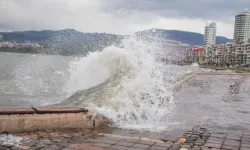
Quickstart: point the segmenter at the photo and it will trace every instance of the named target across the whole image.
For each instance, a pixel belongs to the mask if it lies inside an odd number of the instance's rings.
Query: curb
[[[172,86],[174,90],[177,90],[187,83],[191,78],[197,74],[198,73],[192,73],[192,74],[181,80],[177,82]]]
[[[197,72],[196,75],[250,75],[250,73],[241,73],[227,72]]]

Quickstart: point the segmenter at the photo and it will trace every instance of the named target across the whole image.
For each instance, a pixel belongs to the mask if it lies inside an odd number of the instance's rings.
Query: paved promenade
[[[81,130],[58,132],[34,132],[18,134],[14,135],[20,140],[15,144],[10,144],[11,141],[0,139],[0,150],[23,150],[27,149],[34,150],[40,149],[41,150],[206,150],[210,149],[217,150],[219,149],[224,150],[250,150],[250,131],[246,132],[230,132],[232,131],[224,132],[215,131],[213,132],[209,131],[205,128],[199,127],[194,127],[193,129],[184,133],[182,137],[174,137],[170,135],[164,135],[160,133],[158,138],[137,137],[136,135],[132,136],[126,136],[111,134],[107,134],[89,130],[90,131],[79,131]],[[8,138],[8,136],[1,134],[2,137],[5,136]]]

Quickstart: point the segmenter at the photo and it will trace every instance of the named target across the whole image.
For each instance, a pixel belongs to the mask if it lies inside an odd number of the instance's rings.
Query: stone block
[[[129,139],[124,139],[125,142],[137,143],[139,140],[137,139],[131,139],[127,138]]]
[[[93,146],[98,147],[106,148],[112,145],[109,144],[103,143],[93,143]]]
[[[205,143],[204,147],[205,145],[205,147],[216,148],[220,149],[222,146],[222,144],[212,143]]]
[[[97,141],[100,143],[112,144],[116,144],[118,141],[107,139],[98,139]]]
[[[222,149],[233,150],[239,150],[240,147],[238,146],[224,145],[223,144]]]
[[[183,144],[185,145],[181,145],[181,148],[184,148],[191,149],[191,145],[187,144]]]
[[[155,143],[154,146],[162,147],[169,148],[173,145],[172,144],[166,143]]]
[[[147,150],[145,148],[141,148],[129,147],[129,148],[125,150]]]
[[[165,141],[169,141],[176,142],[178,139],[178,137],[175,137],[168,135],[166,136],[160,140],[167,142]]]
[[[155,142],[149,141],[140,140],[136,143],[140,144],[151,145],[155,144]]]
[[[247,148],[250,149],[250,145],[249,144],[245,144],[241,143],[241,147],[243,148]]]
[[[121,142],[116,143],[116,145],[124,146],[128,147],[133,145],[134,143],[123,141],[119,141]]]
[[[129,147],[124,146],[114,145],[110,147],[109,148],[109,149],[120,150],[124,150],[128,148]]]
[[[240,148],[240,150],[249,150],[249,148]]]
[[[243,135],[243,137],[242,138],[250,140],[250,135]]]
[[[225,138],[226,136],[226,134],[218,134],[214,133],[209,136],[211,137],[218,138],[222,139],[220,138]]]
[[[150,147],[149,145],[141,144],[135,144],[131,147],[139,148],[146,149]]]
[[[240,146],[240,142],[235,140],[228,140],[224,141],[223,145],[230,146],[239,147]]]
[[[151,146],[149,150],[167,150],[167,148],[165,147],[153,146],[152,147]]]
[[[240,141],[241,140],[241,136],[226,136],[226,139],[228,139]]]
[[[206,144],[207,143],[217,144],[221,144],[222,146],[223,140],[207,140]]]
[[[173,144],[173,145],[169,148],[174,150],[177,149],[179,150],[181,147],[181,145],[179,144]]]
[[[241,142],[244,143],[250,143],[250,139],[248,139],[242,138]]]

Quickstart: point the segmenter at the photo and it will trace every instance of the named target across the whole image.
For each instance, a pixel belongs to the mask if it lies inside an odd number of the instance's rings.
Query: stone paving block
[[[128,148],[129,147],[124,146],[114,145],[108,148],[109,149],[120,150],[124,150]]]
[[[98,139],[97,141],[101,143],[112,144],[116,144],[118,141],[111,140],[107,139]]]
[[[209,150],[209,147],[205,147],[203,146],[202,145],[201,150]]]
[[[250,131],[244,131],[243,134],[243,136],[250,136]]]
[[[131,147],[139,148],[143,148],[146,149],[150,147],[149,145],[141,144],[135,144]]]
[[[135,143],[128,142],[124,141],[119,141],[121,142],[116,143],[116,145],[125,146],[129,147],[130,146],[134,145]]]
[[[123,141],[127,142],[136,143],[140,140],[136,139],[124,139]]]
[[[243,148],[249,148],[250,150],[250,145],[248,144],[244,144],[242,142],[240,146]]]
[[[241,137],[248,139],[250,139],[250,135],[244,135]]]
[[[250,141],[241,141],[241,144],[250,145]]]
[[[137,148],[131,147],[125,150],[145,150],[147,149],[141,148]]]
[[[249,150],[249,148],[240,148],[240,150]]]
[[[136,143],[140,144],[151,145],[155,144],[155,142],[150,141],[146,141],[140,140]]]
[[[222,140],[210,140],[210,139],[206,141],[206,143],[219,144],[221,144],[221,146],[224,141]]]
[[[242,138],[241,141],[243,141],[250,142],[250,139],[244,138]]]
[[[219,148],[219,150],[222,146],[222,144],[210,143],[205,143],[204,146],[206,147],[215,148]]]
[[[173,145],[172,144],[166,143],[155,143],[154,146],[162,147],[169,148]]]
[[[173,147],[169,148],[169,150],[178,150],[180,149],[176,147]]]
[[[211,137],[218,138],[225,138],[226,136],[226,134],[223,134],[213,133],[209,136]]]
[[[167,148],[165,147],[153,146],[152,147],[151,146],[149,150],[167,150]]]
[[[209,137],[208,140],[215,141],[224,141],[226,139],[222,138]]]
[[[93,143],[92,145],[96,147],[99,147],[106,148],[112,145],[104,143]]]
[[[225,140],[223,144],[224,145],[231,146],[235,146],[236,147],[240,146],[240,142],[235,140]]]
[[[239,131],[228,131],[228,133],[226,134],[231,135],[243,135],[243,132]]]
[[[95,143],[99,141],[96,139],[95,139],[90,138],[85,141],[89,143]]]
[[[191,145],[189,144],[185,144],[180,146],[182,147],[180,148],[184,148],[191,149]]]
[[[239,150],[240,147],[238,146],[234,147],[236,146],[224,145],[223,144],[222,149],[233,150]]]
[[[226,139],[228,139],[240,141],[241,140],[241,136],[234,136],[230,135],[229,137],[227,134]]]
[[[180,138],[176,137],[175,137],[167,135],[168,136],[166,136],[159,140],[166,141],[170,141],[175,142]]]
[[[107,139],[115,141],[120,141],[124,139],[112,137],[104,137]]]
[[[179,144],[172,144],[171,148],[172,147],[180,148],[182,146]]]
[[[240,148],[240,150],[249,150],[249,148]]]

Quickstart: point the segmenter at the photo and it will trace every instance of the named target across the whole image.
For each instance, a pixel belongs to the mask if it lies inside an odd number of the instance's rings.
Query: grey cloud
[[[250,7],[250,1],[248,0],[113,0],[113,9],[125,9],[135,11],[143,11],[157,13],[163,16],[176,18],[177,17],[183,18],[183,17],[195,19],[194,18],[204,19],[217,20],[226,20],[233,17],[239,12],[245,9],[247,6]]]
[[[0,31],[19,30],[31,30],[54,29],[58,29],[73,28],[85,32],[104,32],[126,34],[147,28],[152,28],[155,26],[159,26],[162,28],[166,27],[161,25],[163,22],[154,22],[158,18],[162,19],[169,18],[170,22],[174,20],[184,18],[188,20],[203,19],[199,21],[205,24],[206,20],[214,20],[233,26],[233,18],[238,12],[243,11],[245,7],[250,6],[250,0],[0,0]],[[192,28],[189,21],[189,25],[181,25],[177,26],[181,29],[187,30],[186,26],[188,26],[188,30],[201,32],[202,29],[198,31],[197,25]],[[227,33],[226,29],[224,29],[223,34]],[[175,26],[174,21],[171,26]],[[224,24],[222,28],[226,28]]]

